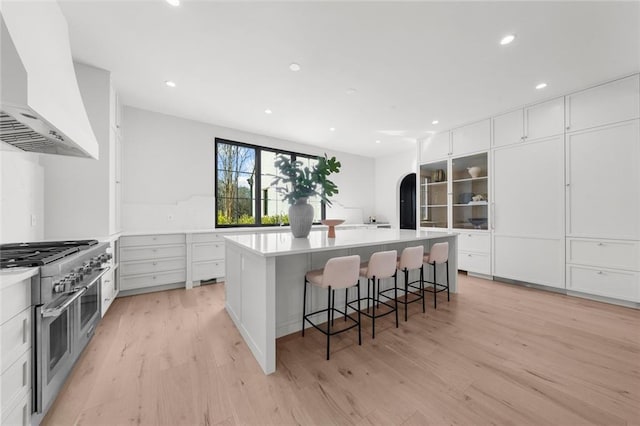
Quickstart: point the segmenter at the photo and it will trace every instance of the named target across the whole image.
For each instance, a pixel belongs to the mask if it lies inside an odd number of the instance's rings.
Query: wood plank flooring
[[[216,284],[189,290],[175,290],[116,299],[45,419],[44,425],[234,425],[238,424],[469,425],[497,424],[502,425],[613,425],[640,424],[640,314],[637,310],[459,275],[459,291],[449,303],[441,292],[437,311],[428,305],[425,315],[417,304],[410,306],[410,318],[396,329],[391,315],[376,321],[376,340],[371,339],[369,322],[364,322],[363,345],[358,347],[356,329],[333,338],[331,361],[325,361],[325,337],[313,329],[303,338],[297,333],[277,341],[277,373],[265,377],[224,309],[224,285]]]

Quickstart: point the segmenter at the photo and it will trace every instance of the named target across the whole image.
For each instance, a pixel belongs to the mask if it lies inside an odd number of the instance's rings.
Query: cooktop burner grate
[[[80,240],[78,241],[60,241],[46,242],[24,243],[8,244],[0,245],[0,268],[27,267],[33,267],[46,265],[85,249],[98,243],[96,240]]]

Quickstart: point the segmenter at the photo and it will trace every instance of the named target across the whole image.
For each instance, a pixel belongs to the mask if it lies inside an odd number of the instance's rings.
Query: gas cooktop
[[[46,265],[90,247],[98,244],[98,240],[76,240],[74,241],[62,241],[40,242],[20,243],[6,244],[0,245],[0,268],[25,267],[33,267]]]

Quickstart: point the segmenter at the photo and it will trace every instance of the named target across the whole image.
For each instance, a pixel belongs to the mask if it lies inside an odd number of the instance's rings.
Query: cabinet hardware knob
[[[605,245],[601,242],[600,242],[596,245],[600,246],[604,246]]]
[[[155,266],[156,264],[157,266],[157,262],[156,262],[151,263]]]
[[[156,276],[154,276],[151,278],[155,280],[156,278]]]
[[[598,271],[597,274],[602,275],[604,274],[603,271]]]
[[[567,125],[566,130],[570,130],[570,126],[568,126]]]
[[[570,184],[568,183],[567,182],[566,187],[570,187]]]
[[[466,255],[469,257],[472,257],[472,255],[470,254]]]

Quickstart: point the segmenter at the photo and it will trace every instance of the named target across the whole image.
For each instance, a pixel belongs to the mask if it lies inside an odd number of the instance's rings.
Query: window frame
[[[263,201],[262,194],[262,151],[266,151],[278,154],[283,154],[290,155],[294,162],[298,157],[310,159],[317,159],[319,156],[281,149],[257,145],[216,137],[214,143],[214,224],[215,228],[246,228],[269,227],[280,226],[277,224],[262,224],[262,217],[264,213],[262,210]],[[218,224],[218,145],[219,143],[253,149],[255,150],[254,193],[252,195],[254,198],[254,211],[261,213],[256,215],[254,224]],[[321,213],[321,220],[326,219],[326,203],[320,199]],[[314,222],[315,225],[321,222]]]

